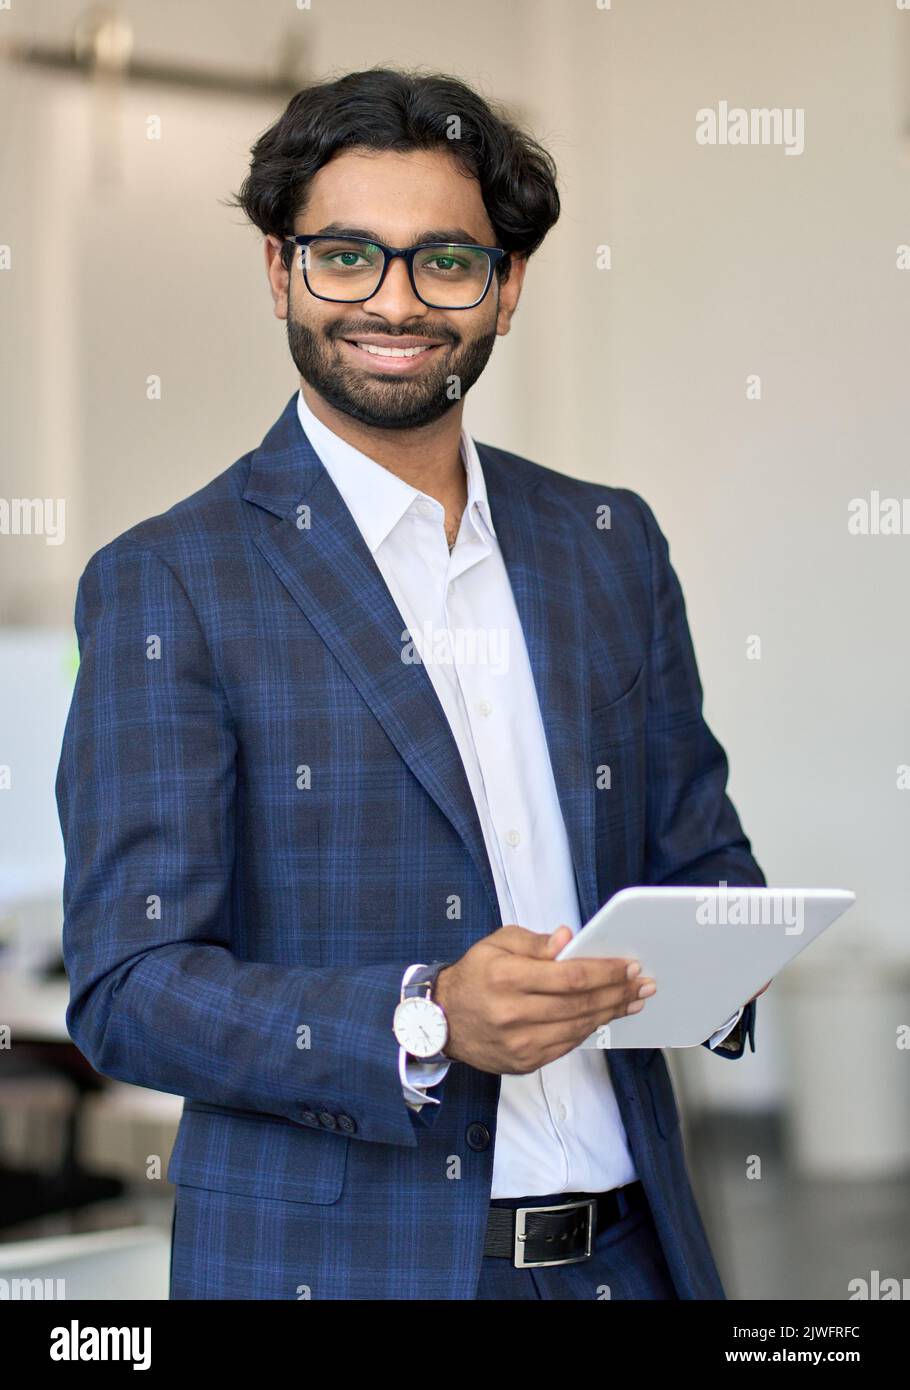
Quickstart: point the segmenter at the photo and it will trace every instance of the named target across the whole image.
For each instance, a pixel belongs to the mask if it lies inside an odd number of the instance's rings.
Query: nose
[[[399,256],[389,262],[381,287],[372,297],[362,303],[362,307],[367,314],[371,312],[389,322],[402,323],[426,316],[427,308],[415,294],[410,279],[405,261]]]

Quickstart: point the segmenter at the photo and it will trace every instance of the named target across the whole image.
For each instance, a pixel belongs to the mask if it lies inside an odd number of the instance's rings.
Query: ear
[[[283,320],[287,318],[290,274],[284,265],[280,254],[284,243],[281,238],[267,234],[264,239],[264,249],[266,268],[273,300],[275,317]]]
[[[508,333],[512,316],[516,310],[522,289],[527,265],[527,256],[511,252],[508,278],[500,286],[496,330],[497,335],[504,335]]]

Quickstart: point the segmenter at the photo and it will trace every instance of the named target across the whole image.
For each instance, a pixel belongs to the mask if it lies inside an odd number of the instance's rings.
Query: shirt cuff
[[[709,1043],[709,1047],[713,1049],[726,1038],[736,1025],[742,1016],[745,1006],[741,1006],[735,1015],[732,1016],[730,1020],[710,1036]]]
[[[438,1098],[427,1095],[424,1088],[436,1085],[443,1080],[449,1069],[450,1062],[431,1064],[423,1063],[409,1056],[404,1048],[399,1048],[399,1074],[405,1099],[416,1109],[426,1102],[440,1104]]]
[[[405,1100],[411,1109],[418,1110],[426,1103],[439,1104],[439,1099],[426,1094],[425,1088],[439,1084],[448,1072],[451,1062],[447,1061],[433,1063],[421,1061],[410,1056],[403,1047],[399,1047],[399,1075]],[[402,980],[402,990],[417,970],[425,967],[418,963],[407,967]]]

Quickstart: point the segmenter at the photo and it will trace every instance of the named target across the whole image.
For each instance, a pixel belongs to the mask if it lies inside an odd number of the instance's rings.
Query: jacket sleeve
[[[63,948],[71,992],[66,1024],[75,1042],[100,1074],[213,1104],[285,1116],[300,1123],[315,1102],[351,1117],[356,1139],[414,1146],[415,1121],[402,1096],[392,1018],[407,960],[342,970],[250,962],[233,955],[231,910],[238,749],[231,712],[191,601],[171,569],[158,554],[123,537],[95,554],[79,581],[75,619],[81,657],[56,779],[57,802],[66,853]]]
[[[754,1033],[757,1001],[753,1000],[744,1006],[743,1014],[729,1034],[710,1051],[729,1060],[735,1060],[743,1055],[747,1037],[752,1051],[755,1051]],[[707,1041],[701,1045],[709,1046]]]
[[[647,782],[647,865],[645,882],[657,885],[715,885],[725,881],[730,887],[767,886],[727,791],[728,763],[724,750],[712,733],[702,714],[703,696],[680,583],[670,561],[668,544],[647,504],[640,497],[651,560],[652,628],[648,664]],[[731,1033],[713,1050],[717,1055],[734,1060],[742,1055],[747,1037],[754,1052],[755,1001],[751,1001]]]

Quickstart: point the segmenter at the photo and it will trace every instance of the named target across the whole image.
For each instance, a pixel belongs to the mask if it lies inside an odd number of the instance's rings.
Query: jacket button
[[[338,1128],[343,1132],[349,1134],[354,1134],[357,1128],[356,1123],[349,1115],[343,1113],[338,1115],[337,1120]]]
[[[318,1127],[319,1123],[319,1119],[316,1113],[309,1109],[303,1109],[300,1113],[300,1119],[305,1124]]]
[[[337,1121],[335,1115],[327,1111],[323,1111],[318,1113],[318,1123],[325,1128],[332,1130],[337,1128]]]
[[[469,1147],[476,1151],[482,1151],[488,1148],[491,1141],[490,1131],[486,1125],[480,1122],[471,1122],[466,1131],[466,1139]]]

